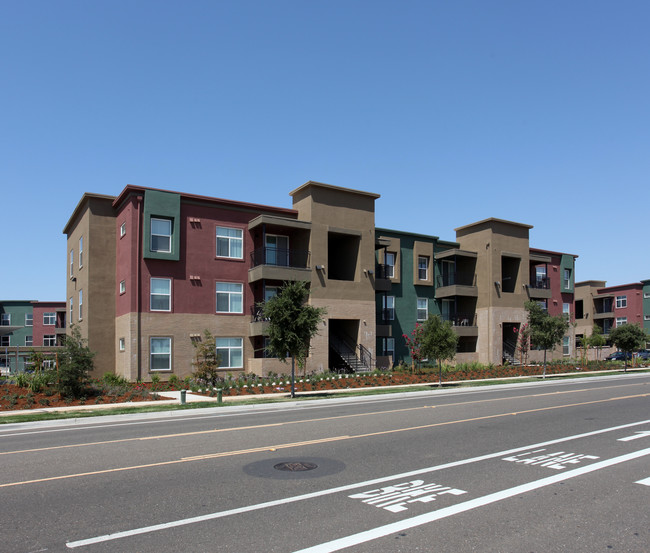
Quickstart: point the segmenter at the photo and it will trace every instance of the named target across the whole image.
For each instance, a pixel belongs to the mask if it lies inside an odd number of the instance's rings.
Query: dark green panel
[[[180,233],[181,229],[180,218],[180,194],[151,190],[145,190],[144,209],[143,248],[143,258],[179,261],[180,257]],[[171,223],[171,252],[167,252],[151,251],[151,218],[158,219],[169,220]]]

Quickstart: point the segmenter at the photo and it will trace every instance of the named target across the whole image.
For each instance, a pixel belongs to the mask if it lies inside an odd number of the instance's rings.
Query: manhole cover
[[[313,463],[300,461],[298,462],[285,462],[274,465],[274,469],[282,471],[300,472],[305,471],[309,471],[317,468],[317,465]]]

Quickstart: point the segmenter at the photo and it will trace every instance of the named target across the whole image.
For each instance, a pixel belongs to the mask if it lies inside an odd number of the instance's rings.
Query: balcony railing
[[[442,316],[443,321],[450,321],[452,324],[452,326],[476,326],[476,314],[471,312],[456,312],[458,313],[447,315]]]
[[[387,323],[394,320],[395,316],[395,309],[393,308],[385,308],[380,310],[380,323],[386,324]]]
[[[384,264],[376,264],[376,277],[380,279],[388,279],[393,278],[394,268],[395,267]]]
[[[455,273],[447,275],[438,275],[436,281],[438,287],[453,286],[453,285],[466,286],[476,286],[476,278],[475,274],[469,274],[460,272],[462,273]]]
[[[550,278],[546,277],[541,278],[531,279],[529,287],[533,289],[541,289],[546,290],[550,289]]]
[[[251,267],[256,267],[262,265],[267,265],[292,268],[309,268],[310,258],[310,252],[306,250],[301,250],[285,249],[266,246],[254,250],[251,254]]]
[[[264,317],[263,312],[263,308],[256,305],[256,306],[251,307],[251,322],[265,322],[271,320],[269,319]]]

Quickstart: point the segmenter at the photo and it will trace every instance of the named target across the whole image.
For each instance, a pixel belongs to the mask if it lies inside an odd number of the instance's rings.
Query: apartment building
[[[387,241],[378,248],[378,273],[386,265],[391,287],[377,297],[378,325],[391,325],[391,338],[378,338],[378,349],[392,355],[395,362],[411,363],[402,335],[411,333],[417,322],[425,320],[428,314],[436,314],[451,324],[459,339],[455,362],[478,362],[498,364],[515,361],[517,333],[522,324],[527,323],[526,301],[537,301],[553,316],[562,314],[572,321],[573,311],[575,255],[533,248],[529,244],[529,232],[533,226],[492,218],[456,228],[456,242],[444,242],[433,236],[417,235],[377,228],[377,238]],[[555,354],[559,356],[574,355],[575,335],[570,330]],[[542,352],[531,352],[528,358],[535,359],[542,356]]]
[[[31,354],[35,351],[54,355],[63,344],[66,331],[66,307],[65,302],[45,302],[24,300],[26,301],[0,301],[0,367],[6,371],[14,372],[24,370],[28,365]]]
[[[576,333],[579,339],[591,335],[594,325],[598,325],[606,337],[612,329],[627,323],[636,324],[646,329],[650,329],[650,280],[608,287],[606,281],[590,280],[576,283],[575,311]]]
[[[69,254],[68,310],[96,355],[96,376],[112,371],[130,380],[149,380],[153,374],[186,376],[193,371],[194,345],[206,329],[216,337],[222,370],[230,372],[286,372],[287,366],[265,355],[265,326],[269,324],[260,317],[259,303],[272,297],[285,281],[300,280],[310,282],[311,304],[328,309],[321,330],[313,341],[306,369],[313,372],[341,364],[371,368],[375,362],[374,203],[379,195],[310,181],[290,193],[294,205],[289,209],[128,185],[117,197],[85,193],[65,227]]]

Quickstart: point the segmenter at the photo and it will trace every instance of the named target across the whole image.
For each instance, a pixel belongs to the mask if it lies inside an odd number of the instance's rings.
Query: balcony
[[[386,292],[390,291],[392,286],[390,278],[390,271],[392,271],[392,268],[385,264],[377,264],[376,267],[374,285],[375,291],[380,292]]]
[[[476,285],[476,275],[464,273],[451,273],[446,275],[439,275],[436,280],[436,298],[438,299],[457,296],[478,297],[478,288]]]
[[[534,298],[548,299],[552,297],[550,282],[550,278],[546,277],[532,279],[528,286],[528,295],[531,299]]]
[[[476,319],[476,314],[473,312],[456,312],[458,313],[447,315],[443,315],[442,321],[451,321],[454,332],[459,336],[469,336],[474,337],[478,336],[478,329]]]
[[[266,335],[269,324],[268,319],[264,318],[261,307],[254,305],[251,309],[250,336],[261,336]]]
[[[274,247],[265,246],[254,250],[251,254],[251,268],[249,271],[249,283],[261,280],[296,281],[298,280],[309,281],[311,277],[310,258],[310,252],[306,250],[283,249]]]

